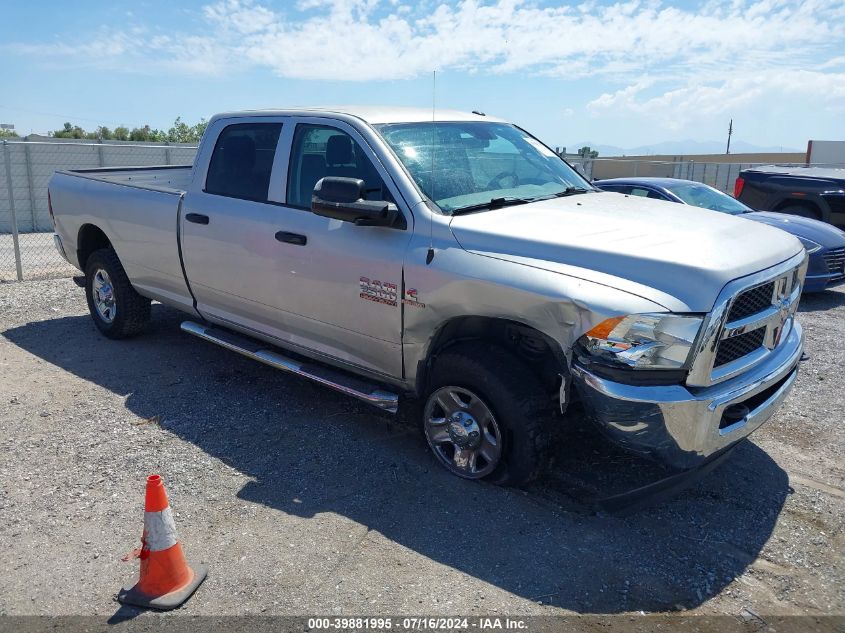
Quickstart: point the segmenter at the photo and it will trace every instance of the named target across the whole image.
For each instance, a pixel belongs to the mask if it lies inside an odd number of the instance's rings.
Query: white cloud
[[[680,130],[697,120],[710,120],[719,115],[728,115],[761,103],[775,104],[787,97],[792,101],[810,100],[813,106],[845,111],[845,73],[833,73],[796,69],[759,69],[755,74],[733,73],[726,79],[701,78],[681,87],[673,88],[648,96],[641,95],[649,86],[657,87],[651,78],[630,85],[615,92],[602,94],[587,104],[588,111],[597,116],[644,115],[647,119],[661,121],[668,130]]]
[[[749,114],[764,106],[781,107],[785,97],[821,112],[845,112],[845,0],[711,0],[694,7],[672,5],[658,0],[630,0],[611,4],[590,0],[572,5],[547,6],[528,0],[457,0],[449,4],[436,0],[414,3],[403,0],[300,0],[277,11],[255,0],[217,0],[194,13],[194,22],[175,29],[152,24],[80,35],[79,42],[17,43],[0,48],[45,63],[101,68],[150,74],[222,75],[254,69],[266,69],[281,77],[354,82],[405,79],[429,74],[433,69],[492,74],[530,74],[565,80],[597,80],[615,87],[585,103],[587,112],[603,119],[660,121],[664,128],[677,131],[742,110]],[[562,118],[574,116],[572,107],[560,110]]]
[[[600,75],[616,79],[630,73],[680,77],[717,71],[730,74],[739,65],[794,68],[843,54],[842,42],[845,37],[845,2],[838,0],[712,0],[697,8],[680,8],[652,0],[634,0],[607,5],[590,0],[576,6],[544,6],[518,0],[462,0],[454,4],[404,3],[397,9],[394,0],[303,0],[282,14],[252,0],[220,0],[204,7],[191,31],[160,36],[147,24],[140,34],[102,33],[79,43],[12,45],[13,51],[67,63],[120,66],[126,59],[143,60],[146,69],[212,73],[255,67],[268,68],[282,77],[359,81],[408,78],[446,68],[499,73],[534,73],[569,79]]]

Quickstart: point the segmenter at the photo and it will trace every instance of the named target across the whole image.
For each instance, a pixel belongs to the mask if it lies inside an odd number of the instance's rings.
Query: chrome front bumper
[[[793,320],[787,339],[761,364],[733,378],[708,387],[688,387],[680,385],[656,386],[635,386],[610,381],[595,375],[575,362],[572,367],[573,382],[584,403],[587,413],[612,440],[630,451],[649,456],[673,467],[687,469],[703,463],[707,458],[746,437],[770,418],[777,410],[793,386],[803,348],[803,332],[801,326]]]

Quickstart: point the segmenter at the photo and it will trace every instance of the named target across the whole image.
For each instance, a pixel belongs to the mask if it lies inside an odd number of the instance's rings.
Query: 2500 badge
[[[359,282],[359,298],[391,306],[397,306],[397,288],[396,284],[375,280],[371,280],[366,277],[360,277]]]
[[[366,277],[360,277],[359,282],[359,298],[391,306],[397,306],[397,285],[389,282],[383,282],[379,280],[371,280]],[[419,301],[417,290],[413,288],[406,288],[402,299],[402,303],[412,307],[425,308],[425,304]]]

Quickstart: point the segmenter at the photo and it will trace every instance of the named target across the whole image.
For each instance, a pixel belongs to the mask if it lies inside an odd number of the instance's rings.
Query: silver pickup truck
[[[57,171],[48,187],[58,251],[84,273],[84,286],[92,317],[104,336],[121,339],[143,331],[154,299],[190,314],[182,330],[283,370],[301,375],[386,410],[416,414],[435,457],[456,475],[516,486],[540,473],[565,410],[576,400],[612,441],[681,470],[711,462],[774,415],[795,381],[804,338],[795,314],[806,269],[806,253],[797,239],[775,228],[718,213],[597,190],[551,150],[520,127],[484,114],[392,108],[299,109],[222,114],[212,118],[192,166]]]

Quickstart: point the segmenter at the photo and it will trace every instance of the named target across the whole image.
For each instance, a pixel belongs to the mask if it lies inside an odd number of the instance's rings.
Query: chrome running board
[[[357,378],[318,364],[298,361],[267,348],[265,343],[221,329],[196,323],[191,321],[184,321],[180,327],[185,332],[278,369],[298,375],[345,394],[356,398],[385,411],[396,414],[398,407],[398,395]]]

